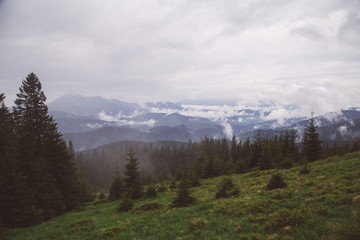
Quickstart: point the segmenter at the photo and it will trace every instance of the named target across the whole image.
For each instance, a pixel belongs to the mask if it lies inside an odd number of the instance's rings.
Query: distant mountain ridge
[[[297,106],[279,106],[267,105],[255,106],[219,105],[197,105],[180,103],[164,102],[137,104],[99,97],[85,97],[75,94],[67,94],[48,104],[51,113],[57,122],[59,129],[63,134],[65,140],[72,140],[77,151],[84,150],[119,141],[142,141],[146,142],[159,141],[171,141],[186,142],[190,139],[197,142],[205,137],[220,138],[230,138],[234,135],[240,138],[252,136],[259,128],[271,135],[277,133],[282,129],[290,128],[297,130],[300,140],[309,118],[299,116],[291,117],[273,117],[274,113],[279,112],[279,108],[288,115]],[[334,141],[337,139],[342,140],[342,136],[346,133],[351,136],[345,137],[351,139],[358,134],[357,129],[360,122],[356,120],[360,118],[360,111],[354,110],[342,110],[337,112],[329,113],[315,118],[315,120],[320,129],[328,129],[323,133],[321,133],[321,137]]]

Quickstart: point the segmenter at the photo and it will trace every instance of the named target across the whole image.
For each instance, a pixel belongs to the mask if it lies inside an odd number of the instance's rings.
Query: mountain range
[[[67,94],[48,104],[50,112],[58,124],[59,129],[66,141],[72,141],[76,150],[79,151],[98,147],[102,145],[120,141],[140,141],[145,142],[170,141],[186,142],[190,140],[199,141],[205,137],[230,139],[234,135],[241,139],[254,136],[259,129],[269,134],[277,134],[282,130],[288,128],[296,130],[300,141],[309,118],[298,113],[300,109],[295,105],[279,106],[267,104],[255,106],[244,106],[231,102],[200,101],[196,102],[191,101],[177,102],[162,102],[138,104],[125,102],[118,100],[99,97],[86,97],[76,94]],[[332,141],[339,141],[350,140],[360,136],[360,112],[355,109],[347,109],[322,115],[315,118],[322,139]]]

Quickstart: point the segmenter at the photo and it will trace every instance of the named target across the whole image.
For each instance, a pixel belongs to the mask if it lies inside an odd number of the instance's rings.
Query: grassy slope
[[[257,171],[231,177],[241,192],[237,198],[215,200],[214,195],[222,177],[202,180],[202,186],[191,189],[192,195],[198,199],[196,204],[185,208],[169,208],[168,206],[176,194],[176,190],[167,191],[152,199],[145,199],[136,202],[136,208],[148,202],[157,202],[165,205],[163,209],[151,211],[141,211],[125,213],[116,213],[118,203],[110,202],[99,204],[91,204],[85,207],[83,211],[68,213],[52,220],[30,228],[12,230],[8,233],[9,239],[298,239],[360,239],[359,227],[360,201],[356,200],[360,193],[360,152],[340,157],[334,157],[309,164],[310,173],[306,175],[299,175],[300,167],[279,171],[283,176],[289,187],[270,191],[264,189],[272,174],[277,170]]]

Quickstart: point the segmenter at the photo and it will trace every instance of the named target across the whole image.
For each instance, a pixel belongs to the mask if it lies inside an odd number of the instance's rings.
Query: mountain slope
[[[212,138],[221,138],[225,137],[229,139],[234,135],[242,139],[255,135],[259,129],[266,134],[272,135],[277,134],[282,130],[287,128],[297,130],[299,142],[300,142],[308,122],[307,118],[299,116],[291,117],[291,111],[300,111],[296,106],[278,106],[266,104],[255,106],[238,106],[234,103],[227,105],[199,105],[179,103],[164,102],[137,104],[96,97],[86,97],[68,94],[49,104],[49,108],[66,140],[72,140],[77,150],[84,150],[113,142],[125,140],[144,141],[153,141],[170,140],[187,142],[190,138],[194,141],[198,141],[206,136]],[[346,138],[350,140],[359,135],[355,130],[359,123],[353,120],[360,118],[360,111],[352,110],[343,110],[338,112],[329,113],[315,118],[315,122],[319,127],[320,136],[326,141],[342,141]],[[109,126],[114,131],[108,131]]]
[[[310,174],[300,175],[301,166],[285,170],[276,170],[256,171],[244,174],[230,176],[241,193],[236,197],[216,199],[215,194],[223,177],[201,180],[201,186],[190,189],[190,194],[197,199],[192,206],[181,208],[174,208],[169,206],[177,194],[177,189],[168,189],[170,183],[166,183],[166,190],[152,198],[144,198],[135,202],[135,210],[128,212],[117,212],[119,202],[110,202],[98,199],[80,211],[68,213],[37,226],[12,230],[8,233],[8,237],[15,240],[30,239],[47,239],[51,238],[66,239],[76,238],[83,239],[208,239],[303,239],[311,240],[320,239],[359,239],[360,187],[358,183],[360,176],[360,153],[354,153],[339,157],[332,157],[325,160],[317,161],[309,164]],[[280,173],[287,184],[287,188],[271,190],[266,190],[271,175],[276,172]]]
[[[49,108],[53,111],[62,111],[82,116],[95,116],[99,113],[103,111],[107,114],[113,114],[115,115],[121,112],[125,114],[130,114],[134,112],[139,106],[138,104],[130,103],[125,102],[113,99],[108,99],[100,97],[84,97],[78,94],[67,94],[63,96],[48,104]]]

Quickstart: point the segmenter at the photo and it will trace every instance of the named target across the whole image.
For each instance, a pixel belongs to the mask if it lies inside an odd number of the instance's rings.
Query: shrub
[[[165,192],[167,189],[163,182],[161,182],[159,189],[158,187],[158,192]]]
[[[304,213],[301,210],[297,209],[290,209],[284,208],[277,211],[273,214],[269,224],[266,225],[266,229],[270,231],[279,229],[286,226],[297,226],[304,223],[305,221]]]
[[[287,185],[284,181],[281,175],[277,173],[272,175],[270,180],[267,186],[267,189],[270,190],[276,189],[279,188],[283,188],[287,186]]]
[[[177,185],[175,180],[173,179],[171,182],[169,187],[171,188],[169,189],[173,189],[177,188]]]
[[[118,200],[122,198],[123,197],[124,189],[124,184],[122,179],[118,172],[117,171],[117,175],[113,180],[110,187],[109,192],[109,199],[112,200]]]
[[[235,186],[230,177],[225,177],[227,178],[223,178],[218,190],[216,193],[215,198],[219,199],[220,198],[226,198],[234,196],[236,196],[239,194],[239,190],[235,188]]]
[[[248,210],[252,213],[258,214],[259,213],[263,213],[270,209],[269,208],[271,204],[272,201],[270,200],[256,200],[258,201],[253,201],[248,204],[247,205]]]
[[[171,205],[173,207],[183,207],[188,206],[195,202],[196,199],[189,194],[189,183],[186,179],[182,179],[179,186],[179,190],[177,194],[177,196],[174,200]]]
[[[94,202],[93,201],[93,205],[104,204],[102,203],[106,203],[109,201],[105,198],[98,200]]]
[[[306,163],[302,169],[301,168],[300,174],[304,174],[303,175],[310,173],[310,171],[307,167],[307,165]]]
[[[93,218],[88,218],[86,219],[82,219],[72,223],[69,226],[69,232],[84,231],[91,231],[96,228],[95,223],[95,222]]]
[[[126,195],[125,197],[120,203],[119,207],[117,209],[118,212],[124,212],[132,210],[134,206],[134,202]]]
[[[150,202],[146,203],[134,209],[134,211],[148,211],[161,209],[165,208],[166,205],[163,204],[158,202]]]
[[[114,227],[104,228],[106,229],[101,229],[101,231],[95,234],[97,235],[93,236],[97,239],[107,239],[115,237],[117,234],[123,231],[124,231],[124,227],[120,226],[112,226]]]
[[[157,194],[156,189],[154,185],[150,185],[146,188],[145,195],[150,198],[155,197],[156,197]]]
[[[99,200],[104,199],[106,199],[106,195],[104,191],[101,191],[98,197]]]

